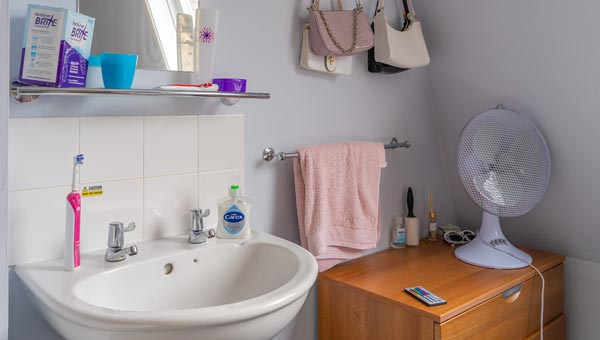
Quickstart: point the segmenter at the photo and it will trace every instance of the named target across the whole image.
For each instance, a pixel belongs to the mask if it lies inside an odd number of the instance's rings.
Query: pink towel
[[[299,157],[294,163],[296,199],[301,242],[302,246],[310,251],[318,260],[320,272],[326,270],[343,261],[361,256],[362,250],[375,248],[380,237],[379,208],[379,189],[381,168],[386,166],[383,144],[367,142],[337,143],[335,144],[311,146],[298,150]]]

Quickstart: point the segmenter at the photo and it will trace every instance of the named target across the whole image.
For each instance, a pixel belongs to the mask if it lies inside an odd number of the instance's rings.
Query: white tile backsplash
[[[198,170],[198,116],[154,117],[144,117],[144,176],[146,177],[190,173],[196,173]]]
[[[79,118],[40,118],[36,119],[14,118],[9,120],[9,140],[8,163],[9,170],[8,183],[9,190],[18,190],[65,185],[70,185],[73,162],[73,157],[78,153],[79,135]]]
[[[90,185],[103,185],[103,195],[83,197],[82,204],[81,249],[87,251],[106,247],[109,223],[115,221],[127,222],[136,221],[137,229],[125,235],[126,244],[184,232],[189,228],[189,210],[193,208],[211,208],[211,216],[207,218],[207,226],[216,227],[217,215],[216,199],[225,196],[234,174],[243,175],[244,119],[241,115],[222,116],[130,117],[18,118],[10,118],[9,139],[9,260],[11,265],[62,257],[64,240],[66,196],[70,190],[73,156],[84,152],[86,159],[81,169],[81,189]]]
[[[235,176],[240,176],[241,180],[240,187],[243,196],[245,191],[243,169],[240,168],[220,171],[200,173],[198,179],[198,192],[199,200],[198,207],[204,209],[211,209],[211,214],[205,220],[205,226],[210,227],[216,227],[218,219],[217,200],[228,195],[228,190]]]
[[[82,191],[85,187],[102,185],[103,191],[103,195],[82,197],[81,248],[82,252],[105,248],[107,245],[108,233],[108,225],[112,222],[123,222],[126,227],[131,222],[136,222],[136,229],[125,234],[125,243],[128,244],[143,240],[144,229],[143,226],[143,179],[137,179],[109,182],[102,182],[84,183],[81,185]]]
[[[62,257],[63,252],[66,211],[66,197],[71,189],[69,185],[51,188],[9,192],[9,264],[12,265]]]
[[[199,171],[207,171],[223,169],[239,168],[243,167],[244,161],[243,143],[244,143],[244,115],[230,115],[228,116],[198,116],[199,126],[198,132],[199,148]]]
[[[126,179],[143,177],[143,117],[81,117],[80,122],[80,151],[85,154],[85,163],[81,169],[81,182],[89,182]]]
[[[146,178],[144,185],[144,239],[152,239],[187,232],[190,226],[190,210],[198,207],[198,195],[197,188],[198,174],[194,174],[173,176],[167,176],[151,178]]]

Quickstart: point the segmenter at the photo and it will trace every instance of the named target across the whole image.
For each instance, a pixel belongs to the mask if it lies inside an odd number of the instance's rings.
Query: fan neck
[[[505,237],[501,229],[501,228],[498,216],[485,211],[483,211],[482,221],[480,230],[479,234],[485,241],[489,242],[495,239],[504,239]]]

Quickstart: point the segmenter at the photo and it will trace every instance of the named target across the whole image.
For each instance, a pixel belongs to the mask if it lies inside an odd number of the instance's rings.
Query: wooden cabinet
[[[319,275],[318,282],[318,298],[319,340],[462,340],[467,339],[508,340],[539,340],[541,289],[541,280],[531,268],[508,270],[495,270],[469,265],[454,258],[453,249],[440,241],[416,248],[390,249],[341,264]],[[546,283],[544,317],[544,339],[549,340],[566,340],[566,319],[563,313],[563,295],[564,257],[540,251],[525,249],[533,258],[534,264],[543,272]],[[447,305],[428,307],[404,292],[404,287],[423,286],[446,300]]]

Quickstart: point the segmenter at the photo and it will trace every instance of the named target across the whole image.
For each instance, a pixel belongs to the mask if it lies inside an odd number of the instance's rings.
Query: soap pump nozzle
[[[232,196],[240,196],[239,190],[240,192],[240,186],[239,184],[240,180],[240,176],[238,175],[234,175],[233,179],[232,184],[229,188],[229,195]]]

